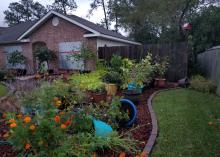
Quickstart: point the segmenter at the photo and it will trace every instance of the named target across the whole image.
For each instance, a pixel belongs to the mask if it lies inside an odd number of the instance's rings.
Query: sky
[[[89,18],[85,16],[88,14],[88,9],[89,11],[90,7],[91,0],[75,0],[76,4],[77,2],[78,8],[72,13],[80,17],[85,18],[95,23],[101,22],[100,21],[104,16],[102,12],[101,8],[94,12],[94,14]],[[6,26],[5,22],[4,21],[4,15],[3,13],[8,7],[11,2],[17,2],[20,0],[0,0],[5,2],[1,2],[0,7],[0,26]],[[33,1],[37,1],[46,6],[48,4],[52,4],[54,0],[35,0]]]

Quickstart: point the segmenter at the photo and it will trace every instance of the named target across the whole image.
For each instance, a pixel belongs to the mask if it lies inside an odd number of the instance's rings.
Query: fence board
[[[207,51],[198,55],[198,62],[203,73],[209,78],[213,80],[217,83],[218,87],[218,93],[220,96],[220,45],[219,47],[215,47],[211,49],[207,50]]]
[[[110,47],[103,47],[99,48],[98,55],[100,59],[104,59],[108,61],[110,61],[111,57],[115,54],[122,56],[124,58],[134,59],[135,60],[140,61],[140,59],[145,57],[149,52],[153,54],[153,57],[157,56],[163,57],[168,56],[170,60],[170,66],[167,73],[167,79],[170,81],[176,81],[187,76],[188,61],[187,44],[185,43],[170,43],[168,44],[150,44],[139,46],[130,46]]]

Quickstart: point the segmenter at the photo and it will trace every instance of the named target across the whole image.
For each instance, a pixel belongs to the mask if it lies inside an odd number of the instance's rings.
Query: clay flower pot
[[[155,87],[162,88],[166,87],[166,79],[164,78],[155,78]]]
[[[100,103],[102,101],[106,101],[107,94],[105,93],[107,92],[93,92],[92,95],[94,104],[95,103]]]
[[[119,87],[115,84],[106,84],[105,86],[107,93],[108,96],[116,95],[118,88]]]

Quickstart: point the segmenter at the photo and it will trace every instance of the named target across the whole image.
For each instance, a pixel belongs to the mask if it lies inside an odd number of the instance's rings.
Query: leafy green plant
[[[138,147],[139,142],[132,139],[128,137],[124,137],[120,135],[116,132],[114,132],[104,138],[102,137],[97,137],[95,136],[91,133],[82,133],[76,134],[70,137],[69,140],[66,140],[61,147],[56,150],[57,153],[56,156],[63,157],[69,156],[76,157],[87,157],[91,156],[97,151],[111,150],[115,152],[120,153],[121,151],[130,152],[134,155],[140,152],[139,148]]]
[[[86,112],[87,112],[93,116],[94,117],[108,123],[109,124],[115,129],[118,129],[119,127],[120,122],[125,121],[127,121],[129,118],[128,112],[123,110],[122,109],[122,105],[120,102],[120,98],[118,97],[113,97],[112,101],[111,103],[103,102],[100,104],[96,104],[85,107]]]
[[[8,63],[12,65],[12,66],[16,66],[20,64],[25,64],[26,60],[26,57],[21,53],[23,52],[16,51],[14,52],[10,54],[9,53],[8,59]]]
[[[167,71],[169,66],[169,59],[168,57],[160,58],[158,55],[156,58],[156,63],[154,65],[155,76],[162,78],[163,78]]]
[[[27,153],[31,156],[44,157],[42,156],[48,157],[53,156],[54,149],[55,149],[61,145],[66,136],[66,132],[71,124],[71,116],[67,114],[65,115],[59,115],[56,108],[51,104],[50,108],[41,112],[36,112],[34,116],[25,115],[19,114],[18,115],[12,114],[7,115],[8,119],[8,124],[10,128],[9,137],[8,141],[12,143],[14,149],[20,153],[21,156]]]
[[[110,61],[110,71],[120,72],[119,73],[121,72],[121,69],[120,69],[123,64],[123,61],[121,56],[117,55],[113,55]]]
[[[84,61],[94,59],[96,59],[96,53],[91,50],[84,42],[81,46],[80,53],[76,53],[70,56],[69,56],[71,60],[72,56],[75,60],[80,61]]]
[[[120,85],[121,83],[121,76],[119,72],[114,71],[110,71],[106,73],[102,78],[103,82],[107,83]]]
[[[46,47],[38,47],[33,53],[34,57],[39,61],[39,67],[41,66],[43,62],[47,62],[48,63],[50,61],[54,61],[58,58],[57,57],[54,51],[51,50]]]
[[[78,88],[82,90],[90,90],[94,91],[98,89],[103,87],[104,85],[104,84],[101,79],[104,74],[105,76],[106,71],[102,70],[96,70],[96,71],[86,74],[74,74],[74,75],[70,77],[70,80],[71,84],[77,88]]]
[[[58,81],[55,81],[51,84],[46,82],[38,88],[35,89],[31,92],[30,92],[23,97],[23,106],[30,108],[33,110],[45,109],[49,109],[51,105],[53,102],[51,101],[55,98],[58,98],[62,100],[63,102],[61,108],[65,108],[68,106],[77,104],[81,102],[85,99],[85,96],[83,92],[78,89],[73,88],[68,84],[60,80],[56,80]]]
[[[201,92],[215,93],[217,88],[216,84],[212,81],[207,79],[200,75],[196,75],[195,77],[194,75],[190,81],[190,88]]]

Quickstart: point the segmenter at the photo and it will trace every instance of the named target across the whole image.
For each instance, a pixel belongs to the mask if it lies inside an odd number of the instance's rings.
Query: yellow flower
[[[24,118],[24,122],[26,123],[30,123],[31,121],[31,117],[27,116]]]
[[[10,126],[10,128],[14,128],[18,125],[15,123],[11,123]]]
[[[23,117],[22,114],[18,114],[17,117],[19,119],[21,119]]]
[[[36,126],[34,125],[30,125],[29,129],[30,127],[30,130],[34,131],[36,128]]]
[[[62,102],[59,100],[55,102],[55,106],[57,107],[61,106]]]
[[[61,111],[63,112],[60,112],[60,114],[61,116],[65,115],[65,112]]]

